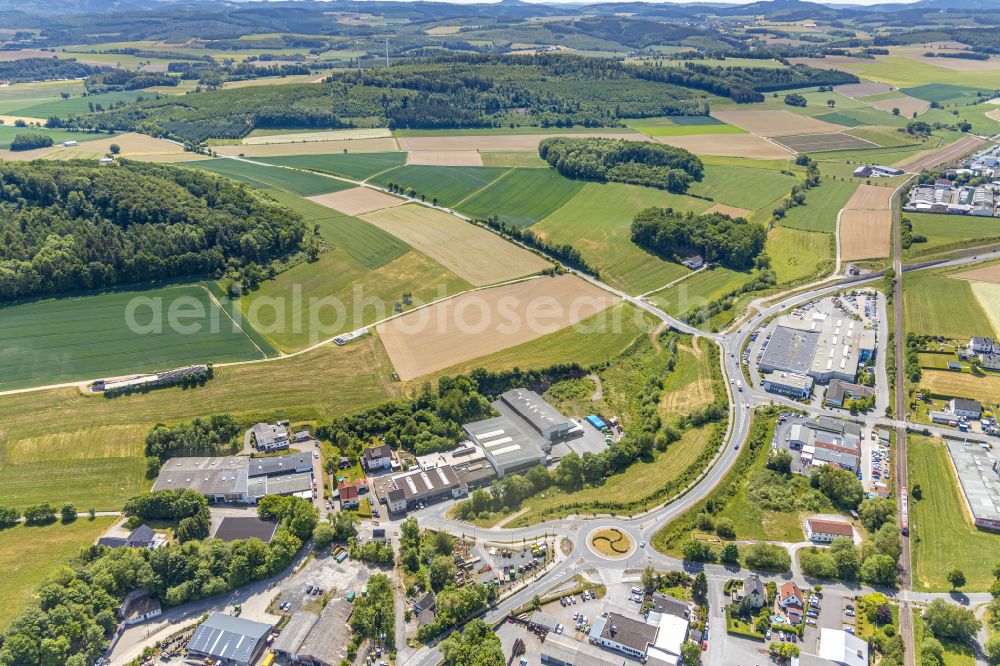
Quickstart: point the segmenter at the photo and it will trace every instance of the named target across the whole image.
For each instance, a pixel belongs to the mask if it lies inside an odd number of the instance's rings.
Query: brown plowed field
[[[716,203],[702,214],[719,213],[735,218],[743,217],[746,218],[752,213],[752,211],[736,207],[721,203]]]
[[[404,204],[405,200],[370,188],[362,187],[357,187],[330,193],[313,196],[307,198],[319,204],[353,216]]]
[[[841,213],[840,236],[840,247],[841,259],[845,261],[880,258],[888,256],[890,248],[890,236],[892,215],[889,209],[882,210],[845,210]]]
[[[952,277],[974,281],[985,282],[1000,284],[1000,264],[993,265],[974,269],[954,274]]]
[[[808,116],[799,115],[786,110],[727,110],[712,112],[712,116],[728,124],[734,125],[753,133],[764,137],[783,136],[798,134],[809,134],[832,133],[840,132],[843,128]]]
[[[470,292],[402,316],[378,325],[376,330],[401,380],[409,380],[521,344],[577,323],[609,307],[618,301],[617,297],[575,276],[567,274],[556,277],[544,277],[507,285]]]

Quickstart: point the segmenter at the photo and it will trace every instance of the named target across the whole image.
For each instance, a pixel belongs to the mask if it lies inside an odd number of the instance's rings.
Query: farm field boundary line
[[[247,337],[254,346],[261,354],[264,359],[270,358],[257,343],[229,313],[218,300],[214,294],[203,285],[197,285],[202,289],[203,289],[212,303],[223,312],[223,313],[243,335]]]
[[[514,170],[513,168],[505,171],[492,180],[454,204],[456,208],[472,198],[496,184],[511,174]]]

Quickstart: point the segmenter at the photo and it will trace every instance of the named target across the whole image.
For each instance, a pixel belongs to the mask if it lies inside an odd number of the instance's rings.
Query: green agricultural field
[[[519,152],[481,152],[481,157],[484,166],[489,167],[513,168],[517,167],[526,168],[550,168],[549,164],[540,158],[536,152]]]
[[[0,626],[4,626],[31,602],[35,589],[52,573],[77,555],[81,549],[91,544],[117,520],[113,517],[99,517],[92,521],[84,516],[69,524],[56,523],[40,527],[19,526],[0,531],[0,568],[5,574],[0,585]]]
[[[716,201],[745,209],[756,210],[770,206],[789,193],[792,187],[798,181],[795,177],[782,174],[774,170],[742,167],[722,167],[709,164],[705,166],[703,180],[692,184],[690,188],[690,194],[710,197]]]
[[[738,272],[718,265],[698,272],[669,288],[649,295],[653,303],[670,314],[680,316],[694,308],[703,306],[710,302],[735,290],[752,278],[750,272]]]
[[[314,202],[280,190],[268,189],[267,193],[281,203],[302,215],[307,226],[317,228],[321,236],[336,247],[344,250],[353,258],[368,268],[375,269],[401,256],[410,250],[410,246],[388,233],[360,219],[342,214],[332,209]]]
[[[146,431],[157,422],[171,423],[190,420],[196,417],[228,412],[249,421],[285,418],[295,421],[328,420],[334,416],[366,408],[403,395],[404,387],[391,380],[392,367],[378,340],[371,335],[341,347],[329,344],[299,355],[267,362],[215,368],[215,377],[204,386],[193,389],[169,388],[111,399],[86,394],[75,387],[62,388],[0,396],[0,422],[5,423],[0,435],[0,449],[27,438],[67,436],[104,427],[139,425]]]
[[[859,186],[857,182],[823,179],[818,187],[811,189],[807,192],[805,205],[791,208],[780,222],[781,226],[799,230],[835,233],[838,214]],[[822,173],[823,166],[819,165]],[[774,258],[773,251],[770,257]]]
[[[812,231],[805,231],[782,226],[778,226],[768,233],[766,249],[778,281],[782,284],[813,276],[820,277],[819,272],[824,274],[832,272],[835,255],[834,239],[832,234]]]
[[[0,503],[22,508],[30,504],[46,501],[58,506],[66,502],[75,503],[81,513],[91,506],[98,511],[118,511],[127,498],[148,488],[150,482],[145,479],[144,440],[147,430],[144,426],[131,425],[127,426],[109,426],[73,432],[22,438],[8,443],[0,452]]]
[[[918,142],[912,137],[904,133],[899,132],[897,128],[882,126],[866,126],[851,129],[847,133],[862,139],[870,141],[885,148],[897,148],[918,145]]]
[[[186,167],[205,169],[251,185],[261,189],[275,187],[302,196],[312,196],[341,190],[353,187],[348,183],[318,174],[233,159],[221,158],[192,162]]]
[[[86,113],[99,105],[106,109],[120,102],[130,103],[141,97],[147,99],[154,96],[140,91],[122,91],[120,92],[111,92],[93,95],[72,97],[64,100],[60,98],[38,104],[17,109],[17,115],[47,119],[54,116],[61,118]]]
[[[904,88],[901,92],[917,98],[946,105],[964,104],[975,101],[981,92],[994,89],[996,84],[995,81],[991,87],[980,88],[958,85],[939,83],[930,83],[916,87]],[[950,77],[964,82],[966,78],[964,74],[955,77]],[[948,80],[947,77],[941,80]]]
[[[940,122],[948,124],[953,124],[960,120],[968,121],[971,125],[970,133],[987,136],[992,136],[1000,132],[1000,122],[986,116],[986,113],[996,111],[999,106],[992,104],[985,103],[967,106],[957,106],[944,109],[931,109],[919,118],[928,122]]]
[[[993,333],[990,323],[978,302],[968,281],[934,273],[920,272],[903,276],[905,331],[925,335],[938,335],[951,338],[966,339],[976,335],[992,337]]]
[[[573,198],[585,186],[583,181],[566,178],[553,169],[541,171],[534,169],[513,169],[483,189],[453,206],[459,211],[472,217],[485,218],[494,215],[509,224],[520,227],[527,227],[543,219]]]
[[[410,250],[373,270],[358,262],[342,250],[336,249],[322,254],[317,262],[300,264],[261,284],[260,289],[242,297],[238,303],[245,317],[276,347],[286,352],[297,350],[390,316],[405,292],[411,292],[416,306],[467,289],[471,286],[433,260],[414,250]],[[380,234],[385,233],[366,222],[352,218],[341,218],[353,221],[352,227],[362,230],[371,228]],[[328,220],[320,224],[336,223]]]
[[[727,124],[711,116],[679,116],[673,117],[649,118],[630,120],[626,122],[629,127],[649,136],[681,136],[705,134],[746,134],[745,130],[735,126]]]
[[[967,580],[965,591],[985,591],[993,580],[991,570],[996,558],[983,556],[984,553],[996,553],[1000,547],[1000,536],[979,530],[972,525],[946,446],[939,440],[912,434],[908,436],[907,449],[910,486],[921,485],[923,499],[910,501],[911,531],[911,544],[914,562],[914,585],[917,590],[939,592],[948,591],[952,587],[946,580],[946,572],[958,567],[965,573]]]
[[[22,108],[39,105],[44,102],[56,101],[61,99],[61,93],[65,92],[72,96],[80,96],[85,91],[82,80],[74,81],[58,81],[14,84],[0,92],[0,114],[6,114],[19,115],[18,111]]]
[[[636,213],[648,207],[672,207],[676,210],[701,212],[709,207],[710,203],[702,200],[645,187],[615,183],[587,183],[574,198],[533,227],[532,231],[555,243],[567,243],[579,250],[586,261],[600,271],[603,280],[631,294],[643,293],[663,286],[689,272],[687,268],[673,262],[666,261],[642,249],[630,240],[630,226]]]
[[[291,156],[253,158],[257,161],[277,165],[294,167],[327,173],[355,180],[364,180],[376,174],[405,164],[406,153],[392,152],[394,153],[361,153]]]
[[[55,145],[70,140],[77,141],[81,143],[97,139],[108,139],[108,134],[102,134],[78,132],[72,132],[67,130],[29,127],[17,127],[13,125],[0,125],[0,150],[8,149],[15,136],[19,134],[41,134],[51,137]]]
[[[918,152],[932,148],[937,147],[937,139],[932,139],[933,143],[924,143],[910,146],[898,147],[876,147],[863,149],[825,152],[816,154],[815,157],[821,162],[820,167],[822,172],[822,162],[850,161],[856,164],[873,163],[890,165],[902,160]]]
[[[902,216],[911,221],[914,234],[922,235],[927,238],[927,242],[914,244],[904,251],[904,257],[911,258],[925,256],[958,248],[986,244],[1000,239],[1000,226],[995,218],[940,214],[929,214],[904,212]]]
[[[439,205],[450,207],[482,189],[500,177],[507,173],[506,169],[487,167],[457,167],[414,165],[407,165],[383,173],[372,179],[373,183],[383,186],[393,183],[414,189],[418,196],[424,195],[427,201],[437,198]]]
[[[851,128],[863,125],[865,124],[854,117],[839,111],[826,113],[816,116],[818,120]]]
[[[47,299],[6,306],[0,310],[3,325],[0,329],[0,390],[138,372],[162,370],[193,363],[232,361],[259,358],[274,354],[273,350],[256,342],[225,315],[202,284],[177,284],[111,291],[97,294]],[[130,316],[139,329],[130,330],[128,323]],[[158,324],[154,310],[162,318]],[[183,332],[189,326],[198,330]]]

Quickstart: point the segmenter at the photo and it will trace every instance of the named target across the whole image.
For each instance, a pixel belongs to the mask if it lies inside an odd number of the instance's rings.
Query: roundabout
[[[586,536],[586,543],[591,552],[603,559],[616,561],[627,559],[636,551],[636,542],[628,533],[616,527],[604,526],[593,530]]]

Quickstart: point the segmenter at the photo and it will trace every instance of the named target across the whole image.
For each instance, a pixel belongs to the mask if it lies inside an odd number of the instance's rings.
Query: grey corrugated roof
[[[296,656],[300,647],[310,631],[319,619],[317,614],[306,611],[300,611],[293,615],[271,647],[272,651]]]
[[[312,469],[313,465],[311,453],[294,453],[277,456],[266,456],[250,458],[248,476],[252,478],[258,476],[292,472],[297,469]]]
[[[347,655],[347,647],[352,635],[352,631],[348,622],[353,608],[352,604],[343,599],[338,599],[328,603],[322,612],[319,619],[307,635],[298,652],[299,658],[308,657],[315,661],[321,661],[328,664],[339,664]]]
[[[252,621],[219,613],[213,613],[197,628],[188,644],[188,650],[215,658],[222,659],[249,666],[260,644],[271,629],[271,625]]]

